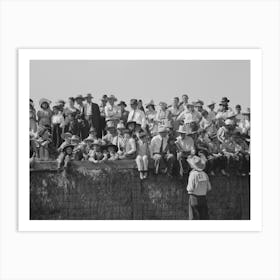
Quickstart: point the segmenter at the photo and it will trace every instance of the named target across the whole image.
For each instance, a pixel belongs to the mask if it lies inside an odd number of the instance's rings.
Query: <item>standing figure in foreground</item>
[[[208,175],[204,172],[205,164],[200,157],[194,155],[194,157],[187,159],[192,169],[189,175],[187,189],[189,196],[189,220],[208,220],[209,218],[208,212],[207,197],[206,199],[207,192],[211,190],[211,186]]]

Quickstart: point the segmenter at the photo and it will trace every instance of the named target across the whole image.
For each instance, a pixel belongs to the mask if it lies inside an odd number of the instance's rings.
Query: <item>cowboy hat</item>
[[[154,101],[152,99],[150,102],[146,104],[146,108],[148,108],[150,106],[155,107]]]
[[[68,144],[64,146],[62,150],[63,151],[65,151],[68,147],[72,147],[70,148],[74,149],[75,145],[72,144]]]
[[[165,106],[163,107],[167,108],[167,103],[162,101],[160,103],[159,101],[159,106]]]
[[[109,100],[112,100],[117,101],[117,98],[113,95],[112,94],[106,98]]]
[[[130,124],[134,124],[134,126],[136,126],[136,122],[134,121],[128,121],[126,125],[127,128]]]
[[[212,107],[210,106],[217,104],[213,101],[210,101],[207,105],[207,107]]]
[[[205,104],[204,103],[203,101],[198,99],[195,103],[194,107],[195,106],[197,107],[201,107]]]
[[[115,145],[111,143],[109,143],[108,145],[107,143],[107,148],[111,148],[110,147],[114,148],[114,149],[117,153],[118,149],[119,148]]]
[[[120,101],[118,105],[118,106],[122,106],[121,105],[125,107],[127,107],[127,105],[124,101]]]
[[[39,103],[40,107],[41,107],[43,103],[47,103],[48,105],[51,104],[51,101],[45,98],[41,98],[39,101]]]
[[[80,99],[84,100],[84,97],[80,94],[78,95],[74,98],[75,100]]]
[[[125,127],[123,123],[124,122],[119,122],[117,125],[117,129],[120,130],[125,129]]]
[[[222,97],[221,103],[228,103],[231,101],[226,97]]]
[[[85,98],[89,98],[92,99],[93,97],[91,93],[88,93],[85,97]]]
[[[168,132],[168,129],[164,126],[159,126],[158,131],[158,133]]]
[[[61,134],[61,138],[64,140],[67,138],[71,138],[72,136],[73,135],[69,132],[66,132]]]
[[[130,101],[130,105],[137,105],[138,103],[139,102],[135,99],[131,99]]]
[[[192,168],[198,171],[203,171],[205,169],[206,165],[204,161],[198,156],[194,156],[192,157],[187,159],[188,162]]]

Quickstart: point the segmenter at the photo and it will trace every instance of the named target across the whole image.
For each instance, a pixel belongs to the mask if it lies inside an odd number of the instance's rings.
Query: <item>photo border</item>
[[[108,49],[18,49],[18,94],[19,104],[18,133],[19,137],[18,146],[19,155],[18,160],[18,231],[24,231],[143,231],[262,231],[262,152],[262,104],[262,51],[259,49],[186,49],[180,48],[176,49],[115,49]],[[251,68],[250,75],[251,101],[251,137],[255,140],[250,144],[251,152],[251,176],[250,193],[251,197],[250,210],[250,220],[219,220],[199,221],[177,220],[72,220],[30,220],[30,209],[29,186],[30,175],[29,168],[29,132],[28,112],[26,109],[29,103],[30,85],[30,60],[250,60]]]

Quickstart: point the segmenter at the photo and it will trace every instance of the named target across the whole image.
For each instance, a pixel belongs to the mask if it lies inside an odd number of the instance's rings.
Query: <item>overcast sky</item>
[[[85,95],[90,92],[94,97],[93,102],[99,103],[100,99],[103,94],[114,94],[119,100],[123,100],[127,102],[132,98],[142,99],[144,104],[153,99],[157,105],[160,101],[164,101],[170,104],[173,97],[177,96],[181,98],[182,94],[187,93],[192,101],[201,99],[206,102],[212,100],[219,102],[223,96],[227,96],[230,100],[230,106],[233,107],[237,104],[241,104],[244,109],[250,106],[250,62],[245,60],[241,61],[232,60],[228,61],[180,60],[176,61],[162,60],[110,60],[106,61],[102,60],[98,61],[66,60],[34,60],[30,62],[30,97],[34,100],[36,107],[40,98],[44,97],[50,99],[54,102],[59,99],[63,99],[80,94]]]

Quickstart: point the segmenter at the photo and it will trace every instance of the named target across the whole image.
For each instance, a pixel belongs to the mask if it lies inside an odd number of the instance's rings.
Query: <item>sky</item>
[[[39,99],[43,97],[52,100],[52,104],[59,99],[64,99],[66,102],[68,97],[74,97],[79,94],[85,95],[90,92],[94,97],[93,102],[100,103],[100,99],[103,94],[114,94],[119,100],[124,100],[128,105],[131,98],[142,99],[144,104],[153,99],[156,105],[161,101],[171,104],[173,97],[177,96],[181,98],[182,94],[188,94],[191,102],[200,99],[207,103],[212,100],[218,103],[222,97],[227,96],[230,100],[230,106],[234,108],[236,104],[240,104],[243,110],[250,106],[250,61],[246,60],[32,60],[30,63],[30,97],[34,102],[37,109]]]

